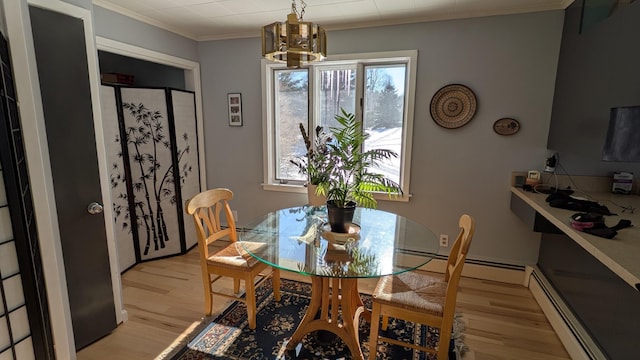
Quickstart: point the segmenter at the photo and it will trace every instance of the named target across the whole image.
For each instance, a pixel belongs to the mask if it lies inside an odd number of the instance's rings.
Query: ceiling
[[[93,4],[162,28],[195,40],[211,40],[259,36],[261,26],[278,21],[285,22],[287,13],[291,12],[291,0],[93,0]],[[303,20],[319,23],[328,31],[342,29],[383,25],[442,20],[564,9],[575,0],[305,0],[307,4]],[[296,0],[297,6],[301,7],[300,0]]]

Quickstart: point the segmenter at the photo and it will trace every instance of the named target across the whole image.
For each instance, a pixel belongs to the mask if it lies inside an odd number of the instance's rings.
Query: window
[[[331,60],[312,64],[303,69],[287,69],[284,65],[271,63],[263,59],[263,75],[264,185],[265,189],[283,191],[302,191],[305,178],[290,160],[305,154],[304,144],[298,125],[303,124],[308,133],[319,125],[328,130],[338,124],[334,118],[341,108],[356,115],[363,122],[364,131],[370,135],[364,148],[384,148],[394,150],[399,156],[373,171],[381,172],[401,185],[405,194],[404,200],[408,200],[415,82],[415,69],[417,58],[417,50],[386,53],[334,56]]]
[[[276,161],[275,166],[276,179],[283,182],[290,180],[304,181],[303,175],[299,174],[297,168],[289,160],[296,154],[304,153],[304,146],[301,134],[295,131],[301,122],[308,124],[309,94],[308,86],[309,82],[308,75],[308,70],[284,70],[278,69],[273,71],[274,83],[273,99],[274,107],[274,125],[276,146],[274,148]]]

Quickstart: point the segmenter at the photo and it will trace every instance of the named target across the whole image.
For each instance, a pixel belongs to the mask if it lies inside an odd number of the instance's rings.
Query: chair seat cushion
[[[411,272],[407,272],[393,276],[385,276],[380,279],[372,296],[375,302],[376,302],[406,309],[429,313],[438,316],[442,316],[444,306],[447,284],[443,279],[423,274]]]
[[[265,251],[267,246],[265,243],[243,242],[242,246],[239,242],[234,242],[212,255],[207,259],[207,263],[210,265],[246,271],[252,269],[256,266],[262,264],[260,261],[250,255],[245,249],[249,249],[253,254],[258,254],[262,251]]]

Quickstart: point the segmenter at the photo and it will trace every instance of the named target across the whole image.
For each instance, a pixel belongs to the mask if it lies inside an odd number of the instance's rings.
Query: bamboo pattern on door
[[[197,164],[192,164],[188,155],[191,151],[191,140],[187,133],[175,134],[175,132],[164,89],[141,89],[127,88],[121,89],[121,131],[114,141],[119,142],[123,151],[117,155],[127,161],[112,164],[111,182],[112,190],[119,189],[114,200],[114,210],[116,225],[127,230],[137,239],[136,243],[141,261],[162,256],[178,254],[184,251],[184,221],[182,215],[182,208],[179,203],[182,199],[181,190]]]
[[[137,123],[126,128],[127,142],[135,151],[130,157],[134,166],[138,167],[142,175],[132,181],[133,191],[144,194],[144,200],[136,200],[135,205],[139,226],[144,225],[146,232],[145,246],[143,254],[148,255],[152,239],[155,251],[165,247],[166,242],[170,240],[162,204],[164,200],[169,200],[170,204],[175,205],[176,201],[175,184],[175,170],[173,163],[161,172],[161,165],[158,159],[158,147],[161,146],[170,150],[171,146],[169,138],[165,133],[166,129],[162,123],[163,116],[160,111],[147,109],[143,103],[123,103],[123,108],[129,112],[135,119]],[[178,178],[183,182],[185,177],[191,172],[192,168],[189,164],[184,164],[177,170],[182,172]],[[189,152],[188,143],[185,148],[177,150],[178,164],[185,153]],[[152,144],[152,152],[144,152],[142,145]],[[188,140],[187,135],[183,134],[184,140]]]

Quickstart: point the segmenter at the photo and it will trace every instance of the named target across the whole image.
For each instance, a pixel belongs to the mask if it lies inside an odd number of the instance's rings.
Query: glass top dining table
[[[439,249],[439,243],[435,234],[425,226],[397,214],[375,209],[357,207],[348,234],[340,234],[329,231],[326,206],[312,206],[306,205],[273,211],[246,224],[238,229],[239,243],[253,257],[276,268],[310,276],[312,286],[310,303],[300,324],[287,343],[287,349],[293,352],[306,334],[319,330],[329,331],[339,336],[349,348],[354,359],[363,359],[357,327],[360,315],[364,315],[365,320],[370,320],[370,311],[365,308],[358,291],[358,278],[375,278],[413,270],[426,264],[435,257]]]
[[[327,222],[327,206],[298,206],[271,212],[248,223],[239,229],[238,235],[241,242],[264,243],[267,247],[259,247],[261,251],[255,251],[256,247],[246,247],[247,251],[259,260],[277,268],[307,275],[326,277],[359,278],[379,277],[385,275],[391,275],[415,269],[429,262],[439,251],[439,243],[435,234],[423,225],[397,214],[375,209],[357,207],[349,234],[340,234],[331,232]]]

